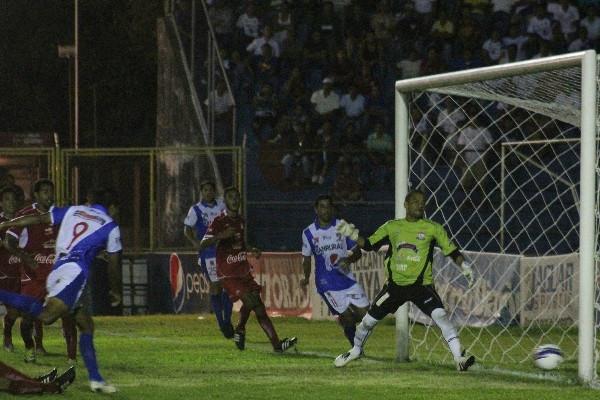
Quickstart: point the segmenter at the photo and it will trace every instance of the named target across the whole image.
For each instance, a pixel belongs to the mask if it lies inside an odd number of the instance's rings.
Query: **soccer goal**
[[[598,259],[598,193],[596,189],[599,172],[597,135],[598,81],[596,52],[588,51],[559,56],[406,80],[396,82],[396,216],[404,216],[403,199],[408,189],[423,189],[428,196],[426,212],[428,218],[444,224],[455,241],[474,265],[476,283],[469,289],[458,268],[440,254],[435,256],[434,271],[436,286],[460,331],[462,343],[484,367],[534,373],[530,354],[537,345],[551,343],[560,346],[566,358],[559,373],[576,375],[585,383],[597,383],[597,368],[600,349],[597,333],[600,313]],[[404,360],[410,358],[442,363],[451,361],[443,339],[429,319],[412,306],[400,308],[396,316],[398,336],[397,359]]]

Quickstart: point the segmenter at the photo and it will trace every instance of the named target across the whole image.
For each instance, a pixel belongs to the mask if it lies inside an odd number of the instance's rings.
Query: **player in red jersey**
[[[20,283],[20,268],[18,264],[10,262],[11,255],[0,243],[0,289],[16,293],[20,293],[21,284]],[[5,186],[0,189],[0,206],[2,210],[0,214],[0,223],[14,218],[17,207],[18,195],[14,188],[9,186]],[[7,312],[4,317],[3,342],[4,349],[10,352],[14,350],[12,339],[12,328],[18,316],[18,312],[7,306]],[[4,241],[5,232],[0,232],[0,242]]]
[[[38,377],[32,378],[22,373],[0,361],[0,392],[7,392],[14,395],[22,395],[49,393],[52,394],[63,393],[67,387],[74,382],[76,374],[74,365],[58,377],[56,367],[48,373]]]
[[[55,245],[57,229],[51,225],[38,224],[22,228],[9,229],[6,234],[5,246],[10,253],[20,259],[22,268],[21,293],[35,298],[43,302],[47,294],[46,289],[46,280],[53,267],[55,256]],[[23,315],[21,323],[21,333],[26,349],[25,362],[34,362],[37,354],[45,354],[46,352],[43,346],[43,330],[41,321],[33,320],[28,316]],[[41,179],[34,183],[33,191],[34,203],[18,211],[16,217],[27,215],[38,215],[46,213],[50,210],[54,201],[54,185],[51,180]],[[67,355],[70,363],[75,363],[77,348],[77,334],[75,322],[71,316],[62,319],[63,330],[67,348]],[[32,338],[33,329],[35,325],[35,338]]]
[[[225,212],[213,220],[200,244],[200,251],[216,244],[216,253],[217,275],[232,302],[241,299],[240,319],[234,334],[234,340],[238,349],[245,350],[245,328],[251,312],[254,312],[261,327],[269,339],[275,352],[283,352],[294,346],[298,339],[293,337],[280,340],[270,319],[260,295],[261,287],[254,279],[251,273],[251,267],[246,258],[248,252],[260,257],[260,250],[246,245],[244,237],[245,222],[239,213],[241,198],[239,191],[233,187],[229,187],[224,190]]]

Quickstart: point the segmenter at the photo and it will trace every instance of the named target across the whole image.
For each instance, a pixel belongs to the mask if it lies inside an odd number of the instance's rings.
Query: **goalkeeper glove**
[[[336,231],[344,236],[348,237],[353,240],[355,241],[357,240],[359,235],[359,231],[355,226],[354,224],[349,223],[346,221],[342,219],[343,220],[340,220],[337,227],[336,226]]]
[[[473,285],[474,280],[473,275],[473,270],[471,264],[465,261],[463,261],[461,265],[462,275],[466,278],[468,283],[468,287],[471,288]]]

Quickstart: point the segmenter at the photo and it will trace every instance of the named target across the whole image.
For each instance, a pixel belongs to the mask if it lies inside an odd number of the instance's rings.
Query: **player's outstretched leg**
[[[245,350],[245,328],[251,312],[251,309],[244,304],[243,303],[240,309],[240,319],[238,324],[235,329],[234,336],[234,342],[239,350]]]
[[[337,367],[342,367],[352,361],[361,357],[364,344],[379,321],[367,313],[358,326],[356,332],[354,339],[354,346],[348,351],[338,356],[334,361],[334,365]]]
[[[232,315],[233,305],[227,293],[222,289],[221,295],[222,299],[223,315],[224,331],[223,333],[226,338],[232,338],[234,334],[234,331],[231,319]]]
[[[446,312],[443,308],[436,308],[431,313],[431,317],[440,329],[445,339],[452,354],[458,371],[467,371],[475,362],[475,356],[467,356],[464,351],[461,351],[461,346],[457,331],[449,319]]]

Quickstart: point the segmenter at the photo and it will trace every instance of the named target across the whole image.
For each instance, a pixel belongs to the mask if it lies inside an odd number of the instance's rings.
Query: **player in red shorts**
[[[233,187],[229,187],[224,190],[225,212],[213,220],[200,244],[200,251],[216,244],[216,253],[217,275],[232,302],[241,299],[240,319],[234,334],[234,340],[238,349],[245,350],[245,327],[251,312],[254,312],[261,327],[269,339],[275,352],[283,352],[294,346],[297,341],[296,337],[279,339],[271,320],[267,314],[265,306],[260,296],[261,287],[254,279],[251,273],[251,267],[246,258],[247,252],[252,252],[255,256],[260,257],[260,250],[247,246],[244,239],[245,220],[239,214],[241,199],[239,191]]]
[[[16,262],[16,256],[11,259],[11,255],[1,243],[4,241],[5,232],[0,232],[0,289],[16,293],[20,293],[21,284],[20,283],[20,267],[18,262]],[[0,223],[14,218],[17,207],[17,193],[12,187],[7,186],[0,188],[0,206],[2,210],[0,214]],[[7,312],[4,317],[3,342],[4,349],[10,352],[14,350],[12,339],[12,328],[18,316],[18,312],[11,308],[7,307]]]
[[[55,245],[57,229],[51,225],[38,224],[24,228],[15,228],[7,230],[5,246],[11,254],[20,258],[22,262],[21,294],[33,297],[43,302],[47,294],[46,289],[46,279],[52,269],[55,258]],[[33,320],[28,316],[22,316],[21,327],[21,333],[26,349],[25,362],[34,362],[37,354],[45,354],[46,352],[43,346],[43,330],[41,321]],[[46,213],[50,210],[54,201],[54,185],[51,180],[41,179],[34,183],[33,191],[34,203],[18,211],[16,217],[27,215],[38,215]],[[63,330],[67,347],[67,354],[70,364],[75,362],[77,350],[77,335],[76,326],[73,318],[69,316],[62,319]],[[35,340],[31,336],[35,325]]]

